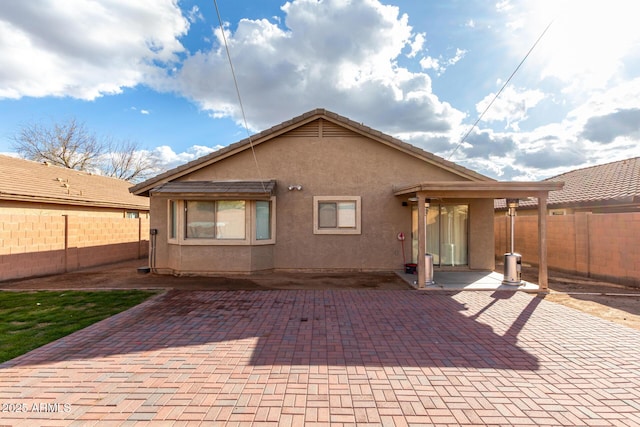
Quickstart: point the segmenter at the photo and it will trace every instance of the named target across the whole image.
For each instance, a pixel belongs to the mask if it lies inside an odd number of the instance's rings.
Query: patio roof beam
[[[542,192],[547,192],[556,190],[560,190],[564,187],[564,182],[498,182],[494,181],[488,182],[454,181],[442,181],[438,182],[429,182],[394,188],[394,196],[412,195],[421,191],[427,193],[430,197],[463,198],[523,198],[531,196],[536,196]]]

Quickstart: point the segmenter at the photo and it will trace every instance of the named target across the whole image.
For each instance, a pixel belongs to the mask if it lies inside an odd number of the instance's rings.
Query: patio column
[[[548,288],[547,252],[547,193],[538,194],[538,230],[539,252],[539,270],[538,274],[539,280],[539,287],[540,291],[547,292]]]
[[[426,280],[426,264],[425,260],[426,250],[426,227],[425,196],[423,192],[417,192],[418,219],[418,257],[417,261],[418,279],[417,287],[420,289],[424,289]]]

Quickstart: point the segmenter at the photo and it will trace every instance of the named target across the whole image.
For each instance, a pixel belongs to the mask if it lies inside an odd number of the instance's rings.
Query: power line
[[[225,48],[233,79],[235,89],[241,111],[243,122],[248,138],[249,143],[260,181],[264,192],[266,193],[266,189],[255,151],[253,143],[248,125],[244,108],[237,80],[226,37],[218,5],[217,0],[213,0]]]
[[[461,140],[452,151],[447,158],[448,161],[457,150],[464,142],[471,133],[476,126],[500,95],[518,71],[551,26],[553,22],[553,19],[546,27],[521,61],[509,77],[501,88],[496,94],[474,123]]]

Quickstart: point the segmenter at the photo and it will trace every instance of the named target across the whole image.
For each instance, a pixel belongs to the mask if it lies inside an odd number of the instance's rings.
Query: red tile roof
[[[605,203],[640,203],[640,156],[624,160],[575,170],[549,178],[543,181],[565,181],[563,190],[550,192],[547,206],[553,208],[579,206],[594,206]],[[530,207],[537,206],[537,199],[520,201],[520,207]],[[495,208],[505,208],[504,200],[496,200]]]
[[[15,200],[58,204],[145,210],[149,210],[149,198],[131,195],[128,189],[132,184],[126,181],[61,167],[53,166],[42,163],[0,155],[0,200]]]

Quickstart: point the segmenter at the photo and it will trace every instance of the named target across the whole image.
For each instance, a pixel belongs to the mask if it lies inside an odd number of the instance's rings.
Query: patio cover
[[[433,198],[445,198],[449,199],[464,198],[499,199],[506,198],[521,199],[535,196],[538,200],[539,277],[538,284],[541,291],[548,291],[546,224],[547,210],[547,200],[549,191],[560,190],[564,187],[564,182],[509,182],[487,181],[477,182],[461,181],[442,181],[415,184],[394,189],[394,196],[403,196],[416,197],[418,206],[423,206],[426,200]],[[424,288],[426,279],[425,260],[426,243],[425,214],[425,209],[418,209],[418,288]]]

